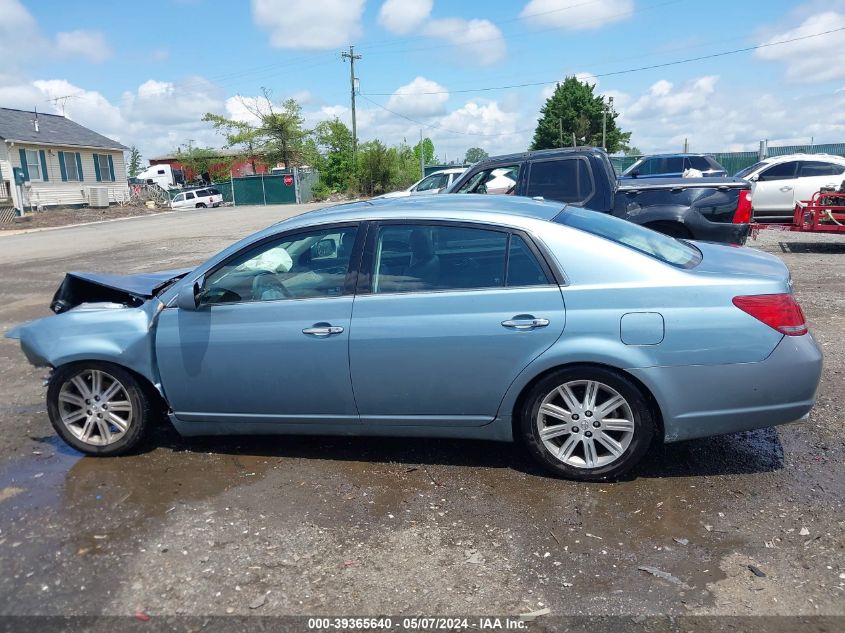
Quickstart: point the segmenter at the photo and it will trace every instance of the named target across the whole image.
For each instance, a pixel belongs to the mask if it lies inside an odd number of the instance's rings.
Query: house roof
[[[116,150],[124,150],[129,149],[120,143],[95,132],[63,116],[38,113],[39,132],[35,131],[33,121],[36,115],[31,111],[4,108],[0,108],[0,139],[10,141],[46,145],[59,145],[98,148]]]

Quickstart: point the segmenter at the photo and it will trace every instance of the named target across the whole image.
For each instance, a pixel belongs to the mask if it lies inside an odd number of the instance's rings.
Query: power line
[[[823,36],[838,32],[845,31],[845,27],[841,27],[822,32],[753,46],[668,62],[592,75],[596,78],[614,76],[636,72],[679,65],[692,62],[706,60],[776,46]],[[560,79],[555,80],[465,89],[420,92],[366,93],[371,96],[414,96],[480,92],[549,85],[558,83]]]

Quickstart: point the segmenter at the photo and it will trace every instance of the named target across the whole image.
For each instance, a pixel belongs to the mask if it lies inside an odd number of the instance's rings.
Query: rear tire
[[[550,473],[578,481],[605,481],[618,478],[636,465],[649,449],[655,434],[655,420],[648,401],[637,385],[620,373],[604,368],[588,366],[574,366],[551,373],[533,386],[524,401],[519,420],[522,439],[533,458]]]
[[[59,367],[53,373],[49,382],[47,394],[47,407],[50,420],[57,433],[67,444],[86,455],[101,456],[111,456],[129,453],[143,440],[152,424],[154,404],[140,380],[127,370],[111,363],[88,361]]]
[[[196,208],[206,208],[206,204],[204,203],[198,203],[197,205],[196,203]]]
[[[645,225],[646,227],[672,237],[683,239],[692,239],[692,233],[682,224],[678,222],[666,221],[662,221],[660,222],[655,222]]]

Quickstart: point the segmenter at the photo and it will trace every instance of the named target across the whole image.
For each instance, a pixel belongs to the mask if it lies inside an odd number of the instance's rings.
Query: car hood
[[[110,302],[136,307],[153,296],[171,281],[179,279],[193,269],[176,269],[166,271],[127,275],[72,272],[67,273],[62,283],[56,292],[50,305],[52,311],[59,314],[84,303]]]

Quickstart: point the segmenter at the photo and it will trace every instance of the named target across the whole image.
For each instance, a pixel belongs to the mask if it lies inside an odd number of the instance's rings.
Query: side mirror
[[[636,178],[639,177],[640,173],[639,170],[634,170],[629,174],[632,178]]]
[[[759,179],[759,175],[755,175],[757,174],[751,176],[747,179],[751,182],[757,182]]]
[[[198,282],[191,284],[184,284],[180,289],[176,299],[176,304],[179,309],[194,311],[198,309],[198,301],[200,285]]]

